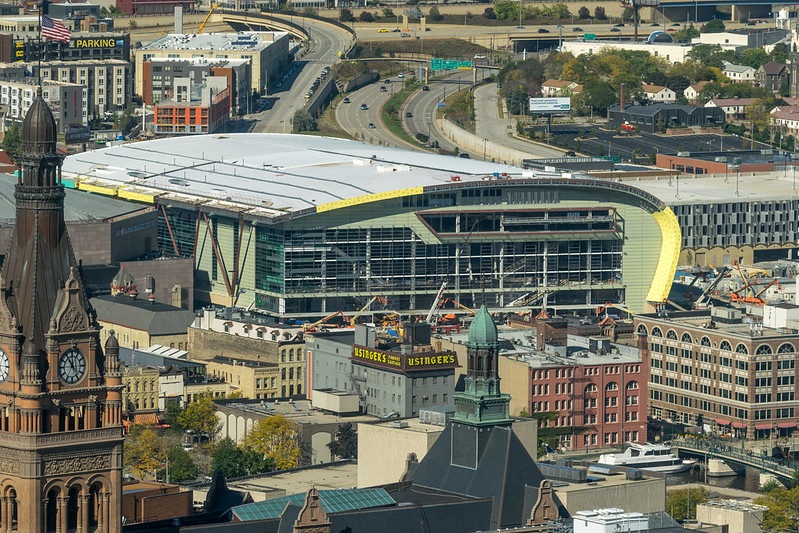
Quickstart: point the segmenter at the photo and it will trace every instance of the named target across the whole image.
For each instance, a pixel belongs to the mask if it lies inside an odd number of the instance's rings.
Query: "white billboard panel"
[[[551,97],[547,98],[530,98],[529,103],[529,109],[531,113],[562,112],[569,112],[571,108],[570,99],[569,97]]]

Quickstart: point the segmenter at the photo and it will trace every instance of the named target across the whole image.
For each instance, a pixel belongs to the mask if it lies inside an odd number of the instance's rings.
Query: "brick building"
[[[639,343],[645,358],[650,360],[649,413],[653,419],[747,439],[787,436],[796,428],[799,405],[796,396],[796,354],[799,347],[799,307],[789,304],[777,304],[751,308],[758,316],[748,316],[738,309],[716,307],[711,310],[672,313],[667,317],[652,315],[638,315],[635,319]]]
[[[190,78],[177,78],[173,80],[173,97],[163,100],[154,106],[154,133],[171,135],[178,134],[207,134],[214,133],[223,129],[227,123],[231,110],[231,99],[232,89],[228,83],[228,78],[224,76],[211,76],[204,79],[201,84],[194,84]]]
[[[194,10],[194,4],[193,0],[117,0],[116,7],[123,13],[130,15],[173,15],[175,7],[182,7],[184,13],[188,13]]]

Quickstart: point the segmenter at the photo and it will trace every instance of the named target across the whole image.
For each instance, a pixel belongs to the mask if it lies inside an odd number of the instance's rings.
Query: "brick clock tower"
[[[99,344],[99,328],[85,293],[81,274],[74,257],[64,222],[64,188],[61,182],[61,159],[56,150],[56,123],[39,90],[23,122],[20,161],[21,173],[15,188],[16,224],[0,279],[0,533],[57,531],[117,533],[122,530],[121,515],[122,475],[121,377],[117,341],[112,333],[102,350]]]

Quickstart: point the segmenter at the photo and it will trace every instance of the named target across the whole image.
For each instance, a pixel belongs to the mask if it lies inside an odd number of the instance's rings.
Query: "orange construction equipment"
[[[781,287],[779,281],[775,278],[767,284],[759,291],[755,292],[756,285],[751,281],[739,289],[731,292],[730,295],[730,300],[733,302],[748,303],[760,306],[766,305],[766,300],[761,297],[769,288],[775,285]]]

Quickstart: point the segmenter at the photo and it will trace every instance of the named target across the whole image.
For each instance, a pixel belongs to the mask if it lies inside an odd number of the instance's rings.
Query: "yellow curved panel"
[[[421,194],[423,191],[423,187],[414,187],[406,189],[395,190],[372,194],[331,202],[317,206],[316,211],[323,212],[361,204],[375,202],[388,199]]]
[[[151,204],[155,204],[155,195],[147,193],[133,191],[124,189],[119,189],[118,194],[119,198],[134,201]]]
[[[650,302],[662,302],[667,299],[670,291],[679,260],[681,245],[681,233],[678,220],[670,208],[667,207],[663,210],[652,214],[660,229],[661,233],[661,250],[657,262],[655,273],[646,300]]]
[[[76,184],[76,188],[82,191],[106,195],[111,196],[117,196],[117,187],[109,187],[94,185],[88,183],[84,181]]]

